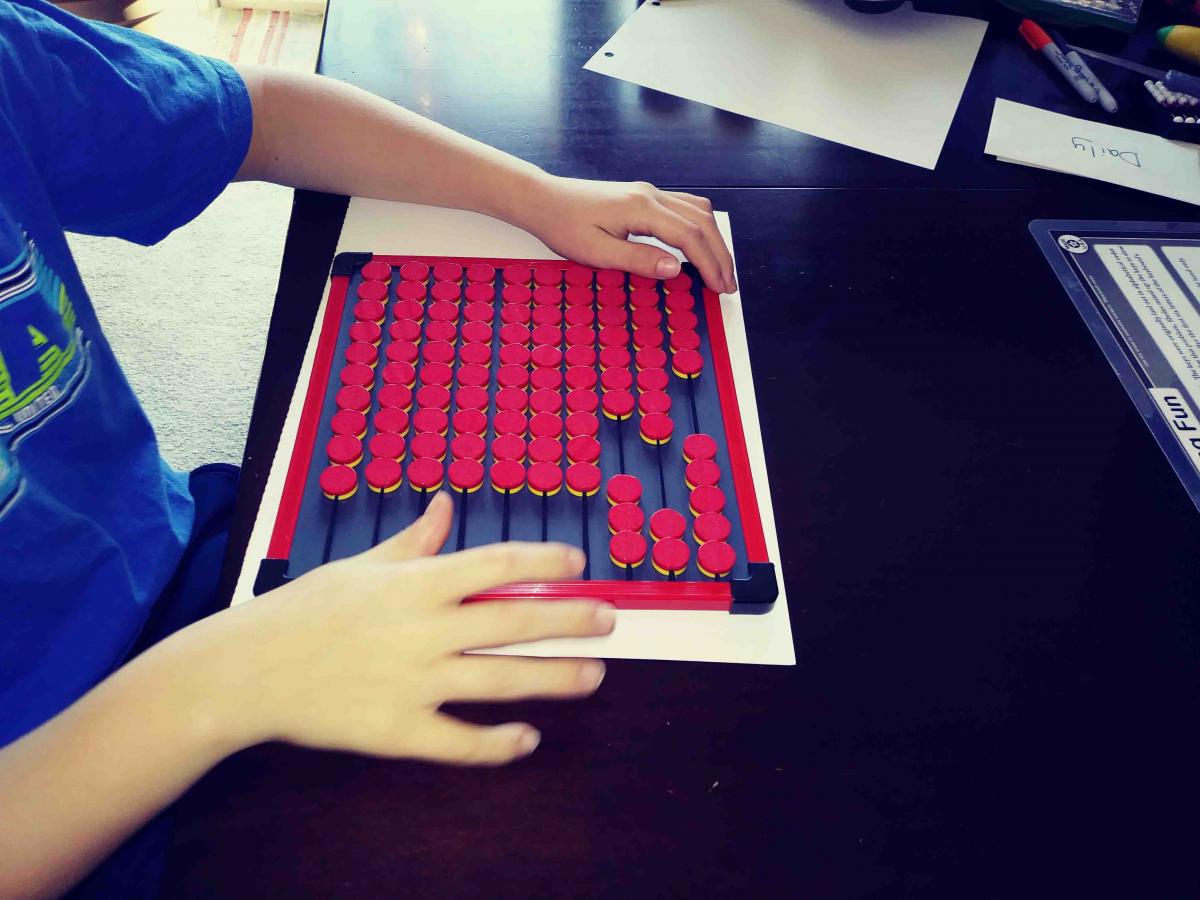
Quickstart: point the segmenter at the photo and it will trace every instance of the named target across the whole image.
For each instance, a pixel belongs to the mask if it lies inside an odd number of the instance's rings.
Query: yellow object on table
[[[1184,25],[1175,25],[1163,28],[1158,31],[1158,38],[1161,45],[1168,51],[1179,58],[1200,66],[1200,27]]]

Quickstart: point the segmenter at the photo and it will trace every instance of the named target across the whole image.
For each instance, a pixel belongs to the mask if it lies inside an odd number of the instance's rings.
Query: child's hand
[[[680,271],[677,259],[660,248],[626,240],[629,235],[649,235],[681,250],[699,271],[708,287],[717,292],[735,292],[732,258],[716,226],[709,200],[688,193],[661,191],[646,183],[601,182],[547,176],[539,179],[537,189],[527,198],[526,211],[517,224],[532,232],[558,254],[592,267],[619,269],[654,278],[669,278]]]
[[[464,655],[464,651],[556,637],[604,635],[613,630],[614,612],[606,604],[578,601],[502,601],[460,605],[462,597],[506,583],[577,578],[584,563],[582,552],[559,544],[506,543],[438,557],[451,523],[452,502],[440,493],[423,517],[402,533],[360,555],[323,566],[288,585],[213,618],[228,639],[254,655],[236,687],[243,709],[241,728],[252,730],[254,740],[283,740],[313,747],[462,764],[502,764],[527,755],[538,745],[539,733],[523,722],[491,727],[472,726],[437,711],[442,703],[583,697],[592,694],[604,676],[603,664],[593,660],[519,658],[482,655]]]

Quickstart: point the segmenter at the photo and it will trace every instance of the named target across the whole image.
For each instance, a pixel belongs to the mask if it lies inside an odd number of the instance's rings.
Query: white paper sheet
[[[1160,136],[1081,119],[1002,99],[996,99],[985,152],[1002,160],[1082,176],[1192,203],[1200,203],[1200,148],[1193,144],[1171,141]]]
[[[523,655],[653,659],[789,665],[796,663],[781,570],[776,572],[780,579],[780,596],[771,612],[758,617],[714,612],[619,610],[615,633],[600,639],[569,639],[507,648],[504,652]],[[356,198],[351,201],[337,251],[528,258],[559,258],[534,237],[495,219],[473,213],[408,204]],[[780,559],[739,293],[721,298],[743,425],[770,558]],[[266,555],[270,529],[279,501],[287,465],[286,453],[275,458],[234,596],[234,603],[250,600],[258,561]],[[296,392],[280,440],[280,447],[292,447],[299,422],[302,392]],[[717,213],[720,230],[732,251],[732,240],[727,213]],[[310,371],[317,340],[314,328],[302,372]],[[316,318],[321,321],[325,299]]]
[[[658,6],[645,2],[584,66],[588,70],[923,167],[934,169],[982,40],[987,24],[973,19],[916,12],[907,6],[887,15],[875,16],[852,12],[839,0],[664,0]]]

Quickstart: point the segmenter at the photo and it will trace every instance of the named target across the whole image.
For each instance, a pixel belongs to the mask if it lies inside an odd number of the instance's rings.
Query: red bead
[[[444,342],[453,345],[457,337],[457,329],[455,325],[450,322],[444,321],[431,321],[426,328],[425,335],[427,340],[431,342]]]
[[[594,300],[594,296],[592,291],[589,287],[583,286],[569,286],[564,292],[564,299],[567,306],[591,306]]]
[[[683,310],[688,311],[694,309],[694,298],[690,293],[684,292],[677,292],[666,295],[665,305],[669,313]]]
[[[620,567],[635,567],[642,564],[645,560],[647,545],[645,538],[636,531],[616,531],[611,537],[609,545],[609,556],[613,563]]]
[[[595,392],[590,390],[580,389],[571,391],[567,395],[566,406],[569,413],[583,412],[588,413],[595,413],[599,407],[599,400]]]
[[[506,409],[497,411],[493,419],[493,431],[498,435],[510,434],[524,437],[527,429],[527,421],[524,414],[514,409]]]
[[[551,391],[557,394],[562,385],[563,377],[559,369],[555,368],[535,368],[531,374],[530,379],[530,386],[535,392],[546,390]]]
[[[439,408],[423,408],[412,414],[412,428],[419,433],[426,433],[445,434],[448,429],[448,417],[446,412]]]
[[[486,387],[490,382],[490,374],[487,367],[480,365],[465,364],[460,366],[457,372],[457,381],[460,386]]]
[[[572,438],[567,442],[566,451],[568,460],[573,463],[594,463],[599,459],[600,451],[600,444],[593,436],[581,435]]]
[[[567,329],[564,336],[565,341],[568,346],[572,346],[581,345],[590,347],[594,345],[596,336],[593,327],[582,326],[573,326]]]
[[[448,364],[437,362],[427,362],[421,368],[419,377],[422,384],[437,384],[447,387],[453,382],[453,372]],[[460,384],[462,368],[468,368],[463,366],[460,370]]]
[[[601,386],[604,391],[622,390],[627,391],[633,386],[633,377],[627,368],[619,367],[606,368],[601,377]]]
[[[453,416],[453,427],[456,434],[471,434],[482,435],[487,427],[487,416],[482,410],[471,408],[460,408]]]
[[[465,273],[468,281],[472,283],[488,283],[493,281],[495,277],[495,268],[489,264],[483,263],[473,263],[468,266]]]
[[[531,336],[533,343],[547,345],[556,346],[562,343],[563,337],[563,333],[561,329],[555,325],[543,324],[535,327],[532,332]]]
[[[523,463],[526,453],[526,441],[521,437],[514,434],[500,434],[491,441],[491,452],[494,460],[515,460]]]
[[[490,346],[480,343],[469,342],[461,345],[459,349],[459,359],[461,363],[468,365],[475,365],[486,366],[491,364],[492,350]]]
[[[492,464],[490,471],[491,484],[497,491],[510,493],[519,491],[525,483],[525,468],[521,463],[510,459],[500,459]]]
[[[624,531],[640,532],[644,524],[645,516],[640,507],[634,503],[619,503],[611,507],[608,514],[608,525],[610,532],[614,533]]]
[[[693,378],[698,376],[703,368],[703,359],[700,353],[695,350],[681,350],[673,355],[671,362],[672,369],[676,375],[685,378]]]
[[[413,436],[408,444],[414,458],[424,458],[440,460],[446,455],[447,443],[446,438],[440,434],[429,432],[421,432]]]
[[[397,287],[396,293],[398,300],[415,302],[419,305],[426,299],[426,286],[422,281],[410,280],[403,280]]]
[[[325,496],[331,499],[346,499],[354,494],[357,488],[357,475],[352,468],[340,465],[332,465],[323,470],[319,479],[320,488]]]
[[[413,459],[408,468],[409,485],[415,490],[428,492],[434,490],[441,485],[444,477],[444,468],[439,459],[431,457],[420,457]]]
[[[403,264],[400,268],[400,274],[401,278],[407,281],[423,282],[428,278],[429,272],[429,266],[422,262],[411,261]]]
[[[671,409],[672,403],[670,396],[662,391],[645,391],[640,394],[638,401],[638,409],[640,414],[644,416],[653,414],[668,415]]]
[[[540,285],[534,289],[532,297],[535,306],[550,308],[556,308],[560,307],[563,301],[563,295],[561,290],[556,286]]]
[[[372,421],[377,432],[392,433],[403,435],[408,432],[410,424],[409,414],[405,410],[395,407],[388,407],[377,412]]]
[[[411,364],[415,363],[419,353],[417,344],[409,341],[391,341],[386,348],[386,357],[389,362],[399,362]]]
[[[598,290],[596,297],[597,306],[601,308],[624,307],[626,300],[625,292],[621,288],[615,287],[603,287]]]
[[[661,312],[655,307],[639,307],[634,309],[632,317],[635,328],[657,327],[661,324],[662,318]]]
[[[532,272],[530,267],[522,265],[511,265],[504,268],[503,273],[503,279],[506,284],[513,284],[528,285],[532,279]]]
[[[561,364],[563,355],[561,350],[556,346],[550,345],[536,345],[533,349],[531,356],[531,360],[534,366],[540,368],[558,368]]]
[[[383,321],[385,314],[385,307],[381,302],[374,300],[361,300],[356,303],[353,310],[355,319],[359,321],[367,321],[379,323]]]
[[[658,280],[646,276],[632,274],[629,275],[629,283],[632,288],[652,288],[656,286]]]
[[[447,470],[451,488],[460,493],[473,491],[482,485],[484,474],[484,467],[478,459],[463,457],[452,461]]]
[[[345,386],[359,386],[369,391],[374,386],[374,371],[371,367],[360,364],[352,364],[344,366],[340,373],[340,381]]]
[[[636,381],[639,391],[665,391],[669,384],[669,377],[663,369],[657,368],[639,370]]]
[[[377,492],[388,492],[396,488],[401,482],[402,472],[400,463],[394,459],[386,458],[375,458],[367,465],[365,471],[365,478],[369,488]]]
[[[568,436],[573,438],[581,436],[594,437],[598,432],[599,425],[598,420],[594,414],[585,412],[577,412],[569,414],[565,423],[565,429]]]
[[[593,464],[585,462],[576,462],[569,466],[566,472],[566,482],[568,490],[573,494],[580,496],[591,496],[597,492],[601,481],[601,474],[599,469]]]
[[[669,442],[673,433],[673,423],[670,417],[664,414],[652,413],[642,417],[640,424],[640,433],[643,439],[648,443],[661,445]]]
[[[582,366],[589,367],[596,365],[597,356],[596,352],[590,345],[577,345],[568,347],[564,354],[564,361],[568,367]]]
[[[572,266],[566,270],[565,277],[566,283],[570,286],[590,287],[594,274],[592,269],[580,266]]]
[[[696,460],[687,464],[685,471],[685,483],[690,490],[702,485],[717,485],[720,480],[720,470],[716,463],[711,460]]]
[[[381,408],[398,408],[407,410],[412,406],[413,395],[410,387],[399,384],[386,384],[379,389],[378,397]]]
[[[602,287],[619,287],[624,285],[625,281],[625,273],[621,271],[613,269],[604,269],[596,272],[596,284]]]
[[[657,292],[651,289],[634,289],[630,295],[630,304],[634,309],[645,308],[656,308],[659,300]]]
[[[361,272],[363,278],[386,283],[390,281],[392,273],[390,265],[384,261],[378,260],[373,260],[363,265]]]
[[[663,574],[672,574],[679,575],[686,569],[690,555],[688,546],[682,541],[676,538],[664,538],[655,544],[652,553],[652,561],[655,569]]]
[[[490,309],[495,296],[495,290],[491,282],[484,283],[472,283],[467,285],[464,295],[468,305],[480,305],[485,306]]]
[[[697,332],[690,330],[679,330],[672,333],[670,341],[670,345],[673,352],[677,354],[681,351],[694,351],[698,349],[700,345],[700,338]]]
[[[394,320],[389,327],[389,333],[390,339],[394,341],[419,342],[421,335],[421,328],[418,322],[411,319],[401,319]]]
[[[730,521],[723,514],[715,512],[708,512],[696,517],[693,523],[693,536],[697,543],[701,544],[711,541],[726,541],[730,536],[732,529]]]
[[[608,419],[623,420],[628,418],[632,415],[635,403],[632,394],[626,390],[613,390],[604,394],[601,405],[603,413]]]
[[[410,387],[415,383],[415,369],[411,363],[389,363],[383,368],[382,377],[384,383]]]
[[[405,319],[419,323],[424,320],[425,312],[423,304],[417,300],[403,299],[398,301],[393,307],[393,315],[394,319],[399,320]]]
[[[457,305],[451,302],[440,301],[431,303],[427,310],[428,317],[432,320],[455,322],[459,319],[459,309]]]
[[[736,553],[730,545],[722,541],[709,541],[700,546],[697,553],[697,565],[702,574],[712,577],[726,576],[731,571],[736,560]]]
[[[449,364],[453,362],[455,355],[453,344],[443,341],[427,341],[421,348],[422,359],[426,363],[438,363]]]
[[[691,277],[687,273],[681,272],[679,274],[663,282],[664,289],[669,292],[686,291],[690,290],[692,283]]]
[[[599,355],[599,361],[602,369],[617,368],[628,368],[631,358],[628,349],[624,346],[609,346],[603,348]]]
[[[542,286],[551,286],[556,287],[562,283],[563,277],[563,272],[560,268],[542,267],[533,269],[533,279],[536,284]]]
[[[528,345],[530,342],[530,331],[528,327],[519,323],[510,323],[502,325],[500,332],[500,339],[502,344],[513,344]]]
[[[334,434],[349,435],[360,438],[365,434],[367,426],[366,416],[361,412],[356,410],[340,410],[331,417],[331,428]]]
[[[678,310],[670,314],[668,318],[668,330],[672,332],[684,330],[695,330],[698,325],[698,319],[695,313],[689,310]]]
[[[455,304],[457,304],[461,297],[461,286],[457,283],[446,281],[440,281],[435,283],[430,293],[430,295],[434,301]]]
[[[349,385],[339,389],[335,397],[335,403],[340,410],[349,409],[364,412],[369,408],[371,400],[369,391],[358,385]]]
[[[485,321],[468,321],[463,324],[461,331],[464,343],[476,343],[484,345],[489,345],[492,339],[492,327]]]
[[[486,451],[486,441],[476,433],[460,433],[450,442],[450,453],[454,459],[467,459],[482,460]]]
[[[497,411],[508,410],[515,410],[524,413],[528,407],[528,395],[523,389],[514,387],[507,387],[499,390],[496,394],[496,407]]]
[[[529,287],[523,284],[508,284],[503,288],[501,296],[503,304],[527,305],[531,302],[532,294]]]
[[[623,306],[619,307],[607,307],[600,309],[597,319],[600,325],[606,327],[624,327],[627,323],[627,315]]]
[[[566,370],[565,381],[569,391],[580,390],[591,390],[595,388],[597,381],[597,376],[595,370],[589,367],[572,367]]]
[[[530,350],[523,344],[505,344],[500,349],[499,358],[502,366],[517,366],[523,369],[528,365],[530,358]]]
[[[568,327],[583,326],[592,326],[595,320],[595,314],[593,310],[590,306],[572,306],[567,308],[563,318],[564,322]]]
[[[635,349],[640,350],[648,348],[661,347],[665,338],[660,328],[654,327],[636,329],[633,336],[633,340]]]
[[[689,497],[689,507],[692,513],[697,516],[711,512],[723,512],[725,504],[725,496],[720,487],[704,485],[691,490]]]
[[[527,478],[531,492],[539,496],[552,495],[560,490],[563,482],[563,475],[562,470],[556,463],[544,462],[534,462],[528,469]]]
[[[537,437],[530,442],[527,449],[529,460],[534,463],[546,462],[558,465],[561,461],[563,450],[561,442],[553,437]]]
[[[488,392],[482,387],[467,386],[459,388],[455,394],[455,405],[460,410],[469,409],[486,410],[490,399]]]
[[[637,351],[635,358],[636,367],[640,370],[651,369],[656,368],[665,370],[667,363],[667,354],[660,348],[648,348]]]
[[[497,373],[497,385],[501,388],[526,388],[529,381],[529,370],[522,365],[507,364],[500,367]]]
[[[465,321],[470,322],[477,322],[491,325],[494,318],[494,310],[490,303],[478,302],[471,302],[466,305],[462,314]]]
[[[552,327],[556,328],[561,325],[563,318],[561,311],[555,307],[535,307],[532,314],[532,322],[534,326],[535,343],[539,341],[536,336],[538,327]]]
[[[327,442],[326,453],[330,463],[336,465],[355,466],[361,459],[363,454],[361,441],[357,437],[350,435],[336,435]]]
[[[614,505],[625,503],[636,504],[640,501],[642,494],[642,486],[640,480],[635,476],[628,474],[619,474],[611,477],[608,482],[606,492],[609,503]]]
[[[352,341],[366,343],[376,346],[381,342],[382,332],[380,325],[374,322],[359,322],[357,321],[350,326],[349,334]]]
[[[556,416],[561,412],[563,402],[561,394],[557,390],[546,388],[534,390],[530,396],[529,407],[534,414],[552,414]]]
[[[456,262],[442,261],[435,264],[432,271],[434,279],[438,281],[442,281],[457,282],[462,278],[463,270],[462,266]]]
[[[673,509],[660,509],[650,516],[649,527],[651,536],[656,540],[681,538],[686,531],[686,521],[682,514]]]
[[[360,283],[357,289],[357,296],[359,300],[365,300],[376,301],[385,303],[388,293],[387,285],[381,282],[368,280]]]
[[[683,454],[685,461],[690,463],[694,460],[714,460],[718,450],[716,442],[711,436],[701,433],[689,435],[683,442]]]
[[[406,443],[404,438],[398,434],[387,432],[380,432],[373,436],[369,443],[369,449],[372,457],[393,459],[398,461],[403,459],[406,454]]]
[[[443,410],[448,410],[450,405],[450,392],[445,386],[430,384],[422,387],[416,392],[416,401],[419,408],[425,408]]]

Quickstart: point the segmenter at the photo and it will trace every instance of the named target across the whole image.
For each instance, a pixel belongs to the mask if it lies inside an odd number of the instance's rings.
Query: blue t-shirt
[[[186,477],[163,462],[151,427],[104,337],[63,235],[64,229],[152,244],[200,213],[233,177],[247,152],[251,131],[251,107],[243,81],[229,65],[182,51],[126,29],[86,22],[39,0],[0,1],[0,560],[0,747],[37,726],[73,702],[121,663],[180,559],[191,529],[193,510]],[[172,342],[187,336],[147,332],[146,352],[169,353]]]

